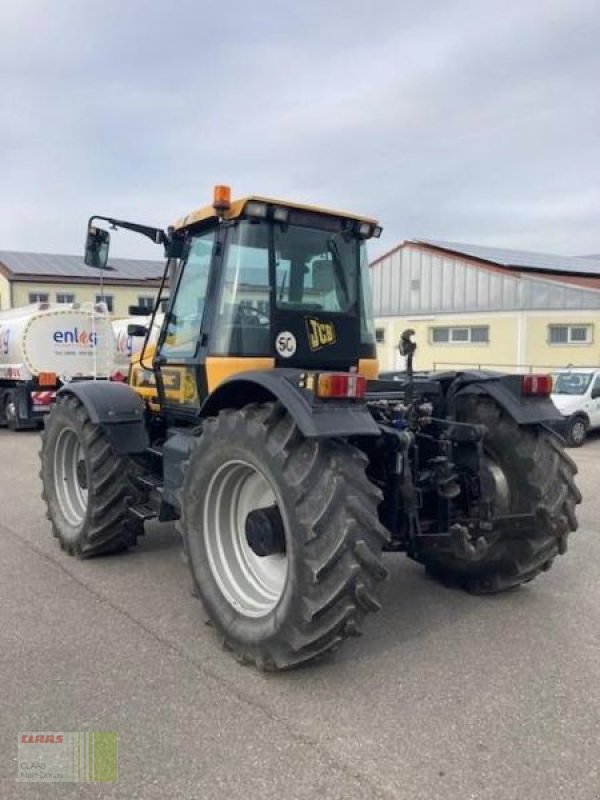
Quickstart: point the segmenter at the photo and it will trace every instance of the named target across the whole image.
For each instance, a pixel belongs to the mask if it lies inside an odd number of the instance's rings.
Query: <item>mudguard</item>
[[[214,416],[221,408],[240,408],[250,403],[277,400],[285,407],[295,421],[304,437],[311,438],[358,436],[380,436],[380,430],[364,403],[353,401],[320,401],[314,398],[313,393],[302,387],[304,373],[300,370],[279,368],[271,371],[250,371],[237,374],[222,382],[209,397],[201,409],[201,416]]]
[[[143,453],[149,445],[149,437],[146,429],[144,413],[144,403],[140,396],[126,384],[106,381],[82,381],[68,384],[59,391],[60,395],[68,394],[77,397],[86,409],[92,422],[100,426],[103,432],[118,453],[123,454]]]
[[[461,373],[457,378],[453,386],[455,397],[471,394],[487,395],[491,397],[520,425],[539,424],[556,424],[562,421],[563,417],[549,397],[528,396],[521,393],[522,376],[482,372]]]

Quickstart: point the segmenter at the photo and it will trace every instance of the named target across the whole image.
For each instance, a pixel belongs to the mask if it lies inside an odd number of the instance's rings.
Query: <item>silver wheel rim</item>
[[[8,422],[15,422],[17,417],[17,413],[16,404],[13,399],[9,399],[5,407],[5,415]]]
[[[221,592],[230,605],[243,616],[255,618],[266,616],[276,607],[284,592],[288,573],[288,555],[284,553],[262,556],[256,555],[248,543],[246,536],[246,518],[251,511],[277,505],[277,498],[264,474],[247,462],[236,460],[224,463],[212,477],[205,495],[203,506],[203,536],[210,568]]]
[[[88,502],[88,490],[82,484],[81,476],[85,468],[84,458],[80,440],[76,432],[70,428],[65,428],[59,432],[54,453],[54,473],[57,498],[62,514],[71,526],[76,527],[82,523],[86,515]]]
[[[510,512],[511,500],[511,492],[505,472],[490,454],[486,453],[483,463],[483,469],[487,479],[493,485],[494,495],[494,510],[496,514],[507,514]]]
[[[585,425],[582,421],[577,421],[573,424],[571,434],[572,438],[575,443],[580,444],[584,441],[586,432]]]

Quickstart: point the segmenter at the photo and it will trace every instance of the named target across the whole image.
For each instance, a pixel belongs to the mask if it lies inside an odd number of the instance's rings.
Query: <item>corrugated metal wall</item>
[[[375,317],[447,312],[564,309],[600,309],[600,291],[573,288],[538,279],[513,277],[493,272],[456,257],[441,255],[408,244],[374,264],[371,270]]]

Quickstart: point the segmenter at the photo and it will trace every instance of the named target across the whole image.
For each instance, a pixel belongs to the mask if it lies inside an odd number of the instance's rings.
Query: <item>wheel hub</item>
[[[253,552],[259,557],[263,557],[285,552],[285,534],[281,515],[276,505],[251,511],[246,518],[245,525],[245,533],[247,541]]]
[[[77,463],[76,468],[76,475],[78,483],[80,488],[86,490],[88,489],[87,474],[86,465],[84,460],[80,459]]]

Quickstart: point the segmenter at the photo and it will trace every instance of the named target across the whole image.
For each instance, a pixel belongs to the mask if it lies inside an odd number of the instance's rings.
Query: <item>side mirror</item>
[[[151,313],[151,309],[144,306],[134,305],[130,305],[128,308],[128,312],[130,316],[147,316]]]
[[[86,238],[84,260],[85,264],[91,267],[102,269],[106,268],[108,260],[110,240],[110,233],[103,229],[89,226]]]
[[[135,337],[145,337],[148,330],[146,326],[133,324],[129,324],[127,328],[127,332],[128,336]]]
[[[600,386],[598,387],[594,387],[592,390],[591,397],[592,399],[596,399],[600,397]]]

